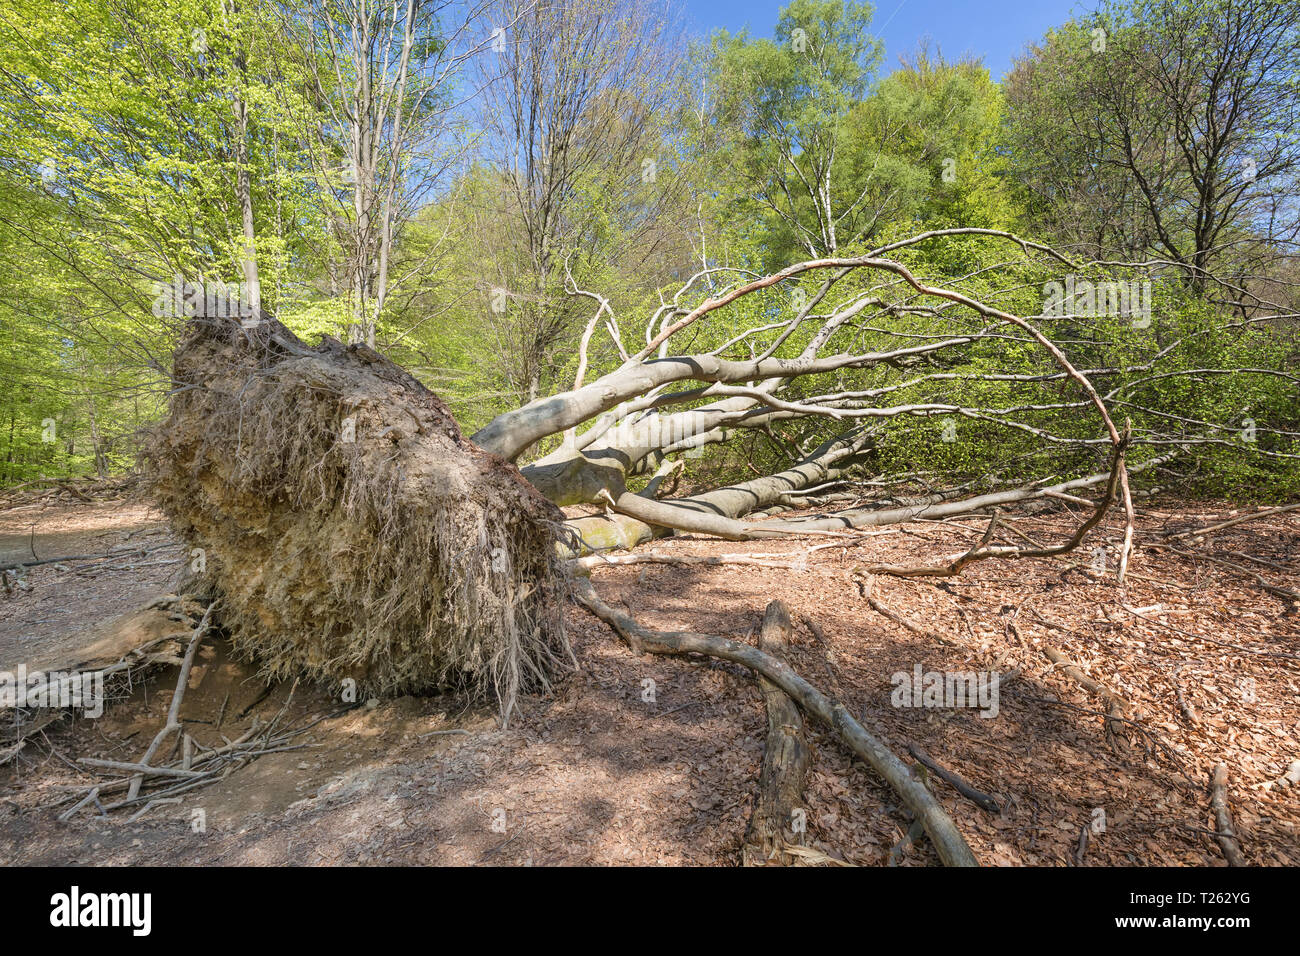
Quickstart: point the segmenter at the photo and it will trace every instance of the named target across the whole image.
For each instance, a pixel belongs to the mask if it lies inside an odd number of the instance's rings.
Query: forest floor
[[[851,575],[856,564],[921,562],[963,551],[979,538],[987,518],[915,523],[854,536],[742,544],[676,537],[637,549],[675,556],[787,551],[807,568],[645,565],[599,569],[593,579],[604,600],[658,629],[690,629],[753,642],[766,602],[781,597],[794,620],[789,662],[820,689],[841,699],[869,730],[906,760],[911,743],[1000,802],[1000,814],[981,809],[932,776],[930,786],[985,865],[1222,865],[1206,788],[1215,763],[1228,764],[1230,804],[1246,859],[1254,865],[1300,865],[1300,785],[1279,782],[1300,755],[1300,612],[1279,590],[1300,588],[1300,512],[1273,515],[1158,550],[1162,532],[1212,523],[1235,512],[1224,502],[1163,500],[1140,507],[1139,546],[1126,587],[1092,568],[1098,543],[1116,544],[1123,530],[1114,516],[1079,550],[1062,558],[976,563],[954,579],[927,581],[876,576],[873,597],[940,640],[915,634],[868,606]],[[76,762],[81,757],[136,761],[164,721],[178,669],[158,664],[96,718],[53,721],[0,768],[0,864],[737,864],[755,792],[767,723],[755,682],[745,670],[728,664],[636,655],[575,605],[567,618],[580,669],[545,697],[527,697],[504,730],[493,711],[447,695],[368,702],[347,709],[320,688],[267,685],[218,638],[204,642],[182,702],[186,732],[208,747],[284,710],[283,727],[308,727],[292,750],[266,754],[177,803],[102,815],[84,808],[65,823],[56,818],[104,778]],[[186,557],[155,512],[133,502],[46,503],[0,511],[0,566],[39,556],[118,554],[32,567],[0,597],[0,671],[70,653],[96,628],[172,589]],[[908,830],[909,818],[890,788],[814,726],[805,842],[833,861],[882,866]],[[924,671],[996,671],[1000,676],[997,716],[971,709],[893,706],[891,675]],[[1048,659],[1050,646],[1130,703],[1121,734],[1107,734],[1104,705]],[[1061,540],[1080,518],[1063,508],[1015,518],[1015,528],[1036,539]],[[938,858],[925,840],[895,854],[901,865],[932,865]]]

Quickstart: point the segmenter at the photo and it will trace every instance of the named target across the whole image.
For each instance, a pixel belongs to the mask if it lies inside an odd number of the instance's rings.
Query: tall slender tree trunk
[[[237,164],[236,186],[237,200],[240,206],[244,245],[241,263],[245,288],[241,297],[241,306],[254,317],[259,317],[261,313],[260,281],[257,258],[255,226],[250,175],[248,163],[247,123],[247,104],[240,98],[236,98],[235,105],[237,124],[236,158]]]
[[[236,197],[240,207],[243,242],[241,265],[244,287],[241,291],[240,303],[243,314],[260,317],[261,313],[260,281],[257,258],[255,225],[249,164],[248,134],[249,128],[247,103],[242,93],[236,93],[233,104],[236,121]],[[246,58],[240,49],[235,55],[235,63],[241,82],[247,82]],[[231,2],[230,13],[237,13],[237,5]]]

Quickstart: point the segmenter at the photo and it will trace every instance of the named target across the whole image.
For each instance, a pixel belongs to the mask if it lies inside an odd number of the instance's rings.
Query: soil
[[[915,523],[853,536],[742,544],[677,537],[638,548],[667,555],[787,552],[807,568],[641,565],[596,570],[601,596],[654,628],[690,629],[753,642],[767,601],[781,597],[795,622],[789,662],[816,686],[844,701],[866,728],[906,759],[910,743],[1000,802],[1002,813],[984,811],[932,776],[929,784],[985,865],[1221,865],[1206,787],[1214,764],[1228,764],[1230,803],[1245,856],[1253,865],[1300,866],[1300,786],[1279,782],[1300,755],[1300,619],[1291,600],[1259,585],[1295,590],[1300,582],[1300,512],[1266,516],[1213,535],[1171,542],[1191,558],[1156,548],[1162,531],[1204,525],[1235,513],[1229,503],[1163,500],[1142,508],[1137,553],[1124,589],[1114,583],[1114,548],[1123,531],[1114,521],[1064,558],[978,563],[948,581],[876,577],[873,596],[943,642],[918,636],[868,607],[853,578],[856,565],[918,562],[962,552],[981,536],[983,519]],[[212,747],[283,711],[283,726],[306,728],[294,750],[264,754],[218,782],[143,812],[81,810],[64,824],[56,817],[113,773],[93,774],[78,758],[137,760],[163,722],[177,677],[176,665],[154,666],[97,719],[70,716],[50,723],[0,769],[0,864],[235,864],[736,865],[754,796],[766,725],[756,683],[744,669],[718,662],[637,656],[585,611],[570,605],[566,616],[579,667],[547,697],[525,697],[505,729],[493,711],[450,695],[344,702],[335,688],[266,682],[219,637],[203,642],[183,701],[185,732]],[[29,568],[11,595],[0,592],[0,670],[74,651],[98,625],[173,589],[186,554],[176,548]],[[805,843],[834,861],[885,866],[911,823],[894,793],[832,738],[814,727]],[[0,512],[0,561],[173,545],[158,515],[142,504],[33,503]],[[893,707],[891,675],[924,671],[997,671],[1001,678],[998,717],[986,718],[970,708]],[[1123,733],[1108,735],[1103,704],[1046,658],[1049,645],[1130,702]],[[1040,541],[1064,538],[1079,518],[1065,510],[1015,517],[1015,527]],[[894,853],[900,865],[934,865],[938,858],[925,840]]]
[[[67,503],[43,500],[0,511],[0,567],[24,561],[120,552],[112,560],[76,560],[36,566],[22,573],[22,583],[10,582],[17,595],[0,592],[0,661],[45,661],[69,654],[84,642],[87,633],[144,604],[167,588],[188,559],[182,547],[171,536],[162,515],[146,504],[130,501]]]

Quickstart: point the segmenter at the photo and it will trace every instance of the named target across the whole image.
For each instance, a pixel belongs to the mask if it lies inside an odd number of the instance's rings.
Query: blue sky
[[[967,52],[981,56],[995,79],[1000,79],[1027,44],[1040,38],[1048,28],[1068,20],[1072,12],[1091,10],[1097,5],[1087,0],[890,0],[876,0],[871,32],[885,41],[884,72],[897,67],[899,55],[912,52],[921,38],[928,35],[947,57],[954,59]],[[747,25],[755,35],[770,36],[780,9],[788,0],[684,0],[688,23],[693,33],[705,35],[720,27],[736,32]]]

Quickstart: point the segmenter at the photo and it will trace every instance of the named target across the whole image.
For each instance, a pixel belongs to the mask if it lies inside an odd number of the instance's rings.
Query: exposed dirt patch
[[[152,507],[136,502],[57,503],[45,500],[0,511],[0,565],[82,555],[113,555],[43,564],[8,574],[8,590],[0,590],[0,668],[54,658],[83,639],[85,633],[145,604],[154,596],[169,589],[189,558],[178,542],[169,534],[163,516]]]
[[[808,679],[838,697],[901,756],[911,742],[1006,805],[1001,815],[980,810],[939,780],[931,786],[984,864],[1075,864],[1081,827],[1090,828],[1083,865],[1221,865],[1205,794],[1210,770],[1221,759],[1231,770],[1230,800],[1247,860],[1256,865],[1300,865],[1300,787],[1277,784],[1300,753],[1300,626],[1286,598],[1263,590],[1253,573],[1277,588],[1300,586],[1300,518],[1287,514],[1247,523],[1202,542],[1174,542],[1196,559],[1148,547],[1161,527],[1207,524],[1231,510],[1223,503],[1169,502],[1145,515],[1127,589],[1091,572],[1095,545],[1119,540],[1114,523],[1065,559],[976,564],[946,583],[876,578],[877,599],[950,643],[923,640],[866,606],[850,575],[856,563],[929,559],[966,549],[984,529],[976,519],[876,531],[808,555],[807,568],[634,566],[596,571],[599,593],[656,628],[688,628],[752,642],[767,601],[780,596],[796,621],[788,659]],[[57,823],[57,814],[98,779],[73,763],[81,755],[136,760],[160,725],[177,675],[165,667],[97,720],[63,721],[0,771],[0,861],[7,863],[236,863],[735,864],[753,798],[766,723],[754,680],[731,664],[635,656],[584,611],[568,609],[569,631],[582,669],[545,698],[527,697],[505,731],[491,709],[468,709],[458,697],[401,698],[345,711],[336,689],[298,685],[266,686],[218,640],[204,646],[182,708],[187,731],[209,746],[283,710],[284,726],[307,727],[296,750],[264,755],[220,781],[128,822],[129,810]],[[883,865],[909,824],[893,793],[814,726],[807,844],[853,864]],[[970,709],[894,707],[891,676],[920,664],[925,671],[998,671],[1003,677],[996,719]],[[62,576],[46,581],[33,569],[32,590],[0,602],[6,633],[16,633],[39,601],[76,620],[90,620],[107,594]],[[1048,644],[1130,701],[1133,726],[1110,742],[1101,703],[1046,659]],[[741,544],[676,538],[642,548],[667,554],[802,551],[827,539]],[[1067,534],[1073,518],[1058,512],[1025,518],[1015,526],[1037,539]],[[902,853],[903,865],[933,864],[935,855],[925,842]],[[149,591],[150,579],[122,572],[116,586]],[[203,810],[205,829],[194,833],[195,810]],[[1204,560],[1218,556],[1247,571]]]

